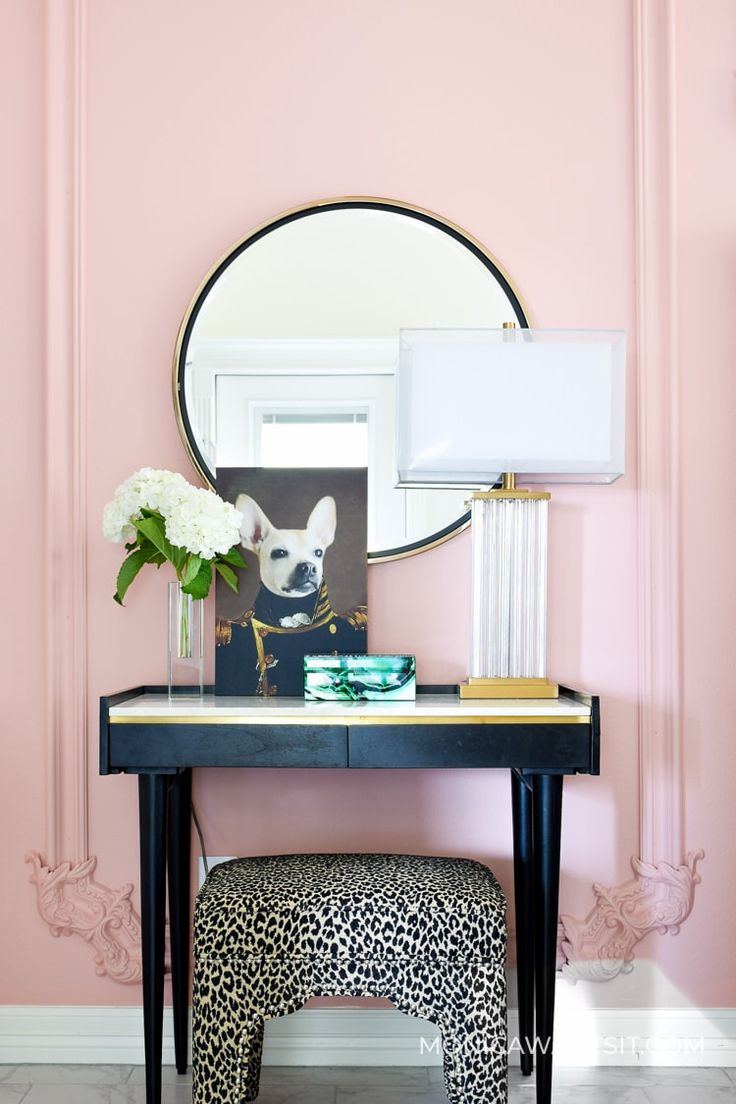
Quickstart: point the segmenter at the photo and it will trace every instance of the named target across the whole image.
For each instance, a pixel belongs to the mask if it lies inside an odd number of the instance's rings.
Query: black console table
[[[532,1073],[535,1047],[524,1043],[536,1039],[537,1104],[550,1104],[559,882],[562,782],[567,773],[599,774],[599,699],[565,689],[555,700],[462,701],[445,687],[424,688],[413,703],[306,703],[301,699],[224,698],[207,695],[199,701],[173,701],[159,689],[142,687],[101,699],[100,773],[137,773],[139,786],[143,989],[147,1104],[160,1104],[164,965],[165,901],[168,874],[175,1053],[178,1072],[186,1072],[190,949],[191,770],[204,767],[403,768],[504,768],[511,771],[519,1013],[522,1072]]]

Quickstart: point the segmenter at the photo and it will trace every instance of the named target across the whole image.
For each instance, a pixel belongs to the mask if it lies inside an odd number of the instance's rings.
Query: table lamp
[[[610,483],[624,473],[625,425],[625,335],[622,331],[517,329],[511,322],[500,329],[405,329],[400,332],[400,352],[396,379],[398,487],[462,485],[474,488],[471,495],[472,553],[471,661],[469,679],[460,686],[461,698],[556,698],[558,689],[546,675],[547,515],[549,493],[516,485],[561,482]]]

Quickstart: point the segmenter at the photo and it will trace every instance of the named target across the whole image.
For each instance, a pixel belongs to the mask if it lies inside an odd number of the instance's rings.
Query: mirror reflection
[[[518,297],[491,257],[461,231],[426,212],[377,200],[334,201],[289,213],[250,235],[230,252],[207,279],[185,318],[178,342],[175,367],[181,422],[192,457],[207,481],[214,482],[217,467],[364,466],[368,468],[368,545],[373,560],[417,550],[457,529],[464,521],[466,492],[457,488],[396,489],[394,376],[401,327],[499,327],[507,320],[527,325]]]

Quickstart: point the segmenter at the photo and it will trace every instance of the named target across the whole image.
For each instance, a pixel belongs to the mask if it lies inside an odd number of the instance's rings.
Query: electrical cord
[[[209,867],[203,833],[193,801],[191,804],[191,809],[192,815],[200,845],[203,864],[206,878],[209,874]]]

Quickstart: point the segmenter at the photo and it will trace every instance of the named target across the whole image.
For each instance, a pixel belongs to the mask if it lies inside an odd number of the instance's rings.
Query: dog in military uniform
[[[229,695],[300,696],[304,688],[303,659],[305,654],[365,653],[367,644],[367,614],[365,606],[358,606],[343,615],[332,610],[324,577],[324,557],[335,536],[337,520],[335,499],[330,496],[323,497],[315,505],[304,529],[276,529],[257,502],[247,494],[240,494],[235,505],[242,514],[241,543],[258,557],[261,585],[252,608],[233,620],[218,620],[216,631],[216,693]]]

